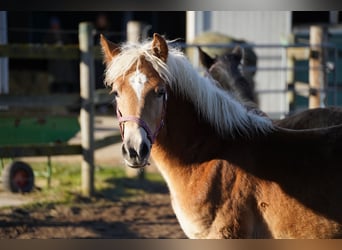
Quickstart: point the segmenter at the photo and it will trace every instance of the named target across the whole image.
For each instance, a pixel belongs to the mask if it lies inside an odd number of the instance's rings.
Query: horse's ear
[[[152,46],[152,50],[153,54],[165,62],[167,61],[168,52],[168,48],[167,44],[165,40],[162,36],[157,33],[154,33],[153,36]]]
[[[242,60],[244,56],[244,49],[237,45],[233,50],[232,53],[236,55],[238,60],[241,61],[242,61]]]
[[[200,61],[204,67],[208,69],[214,64],[215,60],[215,59],[212,58],[206,53],[198,46],[199,56]]]
[[[118,45],[113,43],[105,38],[101,33],[100,37],[100,41],[102,49],[104,56],[104,62],[107,64],[118,54],[120,53],[120,49]]]

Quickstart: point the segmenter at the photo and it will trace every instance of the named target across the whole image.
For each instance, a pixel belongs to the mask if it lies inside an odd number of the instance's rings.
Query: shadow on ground
[[[117,201],[123,198],[133,197],[143,193],[148,194],[170,194],[167,186],[164,182],[160,181],[151,181],[146,179],[134,178],[123,178],[110,178],[105,181],[111,185],[111,187],[104,189],[94,195],[97,197],[107,199],[113,201]]]

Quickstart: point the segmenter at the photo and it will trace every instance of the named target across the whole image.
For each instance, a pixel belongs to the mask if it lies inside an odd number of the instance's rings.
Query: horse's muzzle
[[[148,162],[149,157],[149,153],[150,151],[147,145],[143,143],[139,150],[137,152],[134,148],[130,147],[127,147],[124,143],[122,146],[122,154],[125,161],[126,165],[132,168],[141,168],[147,165],[149,165],[149,160]]]

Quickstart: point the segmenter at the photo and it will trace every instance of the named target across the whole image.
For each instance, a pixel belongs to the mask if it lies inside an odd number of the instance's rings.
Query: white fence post
[[[310,43],[311,51],[309,61],[309,84],[310,88],[309,95],[309,108],[315,108],[323,106],[324,93],[319,92],[324,88],[325,80],[325,70],[321,67],[323,67],[324,57],[324,51],[322,45],[324,41],[325,31],[323,27],[319,26],[310,26]]]

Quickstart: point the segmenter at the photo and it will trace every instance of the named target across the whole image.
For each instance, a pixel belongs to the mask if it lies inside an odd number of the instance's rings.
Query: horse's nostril
[[[149,149],[146,143],[143,143],[140,148],[139,154],[140,152],[140,157],[146,157],[149,151]]]
[[[135,152],[137,151],[132,148],[131,148],[129,149],[128,150],[130,158],[134,158],[138,156],[137,152]]]
[[[146,157],[149,151],[149,149],[146,143],[143,143],[141,147],[140,146],[140,150],[139,154],[140,152],[140,157],[142,158]]]
[[[134,158],[138,156],[137,152],[132,148],[130,147],[128,148],[124,145],[122,145],[122,153],[123,155],[127,155],[131,158]]]

